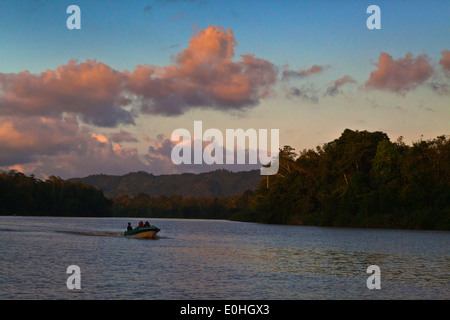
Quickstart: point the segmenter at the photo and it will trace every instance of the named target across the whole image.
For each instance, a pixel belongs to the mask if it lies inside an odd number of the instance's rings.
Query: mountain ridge
[[[144,171],[132,172],[122,175],[118,175],[96,174],[81,178],[68,179],[73,182],[80,181],[86,184],[102,190],[106,196],[114,197],[120,194],[126,194],[130,196],[135,196],[142,193],[152,196],[166,196],[179,195],[183,197],[217,197],[230,196],[242,193],[248,190],[255,190],[262,179],[259,170],[233,172],[222,169],[198,174],[190,173],[155,175]]]

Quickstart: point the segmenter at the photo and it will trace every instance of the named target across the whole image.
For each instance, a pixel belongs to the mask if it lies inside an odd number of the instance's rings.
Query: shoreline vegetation
[[[259,184],[255,188],[235,195],[198,197],[174,195],[150,196],[142,192],[136,195],[121,194],[106,197],[102,191],[79,180],[66,180],[52,176],[43,181],[16,171],[0,172],[0,215],[38,216],[110,217],[172,218],[217,219],[274,224],[344,227],[432,230],[450,230],[450,138],[443,135],[431,140],[420,140],[406,146],[401,136],[393,143],[384,132],[353,131],[346,129],[339,138],[321,146],[296,153],[292,147],[286,146],[280,150],[280,170],[275,176],[262,176]]]

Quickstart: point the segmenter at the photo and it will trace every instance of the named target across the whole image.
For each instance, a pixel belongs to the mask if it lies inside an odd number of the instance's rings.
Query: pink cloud
[[[129,172],[141,170],[158,174],[189,172],[204,172],[221,168],[232,170],[246,170],[259,168],[255,165],[208,165],[204,163],[199,165],[174,165],[171,158],[171,152],[175,143],[165,136],[161,134],[154,138],[147,137],[144,139],[149,145],[147,152],[139,153],[137,148],[126,148],[118,141],[122,139],[128,140],[132,135],[122,130],[116,135],[103,133],[95,129],[79,125],[75,115],[71,114],[59,119],[35,116],[31,117],[0,116],[0,170],[16,169],[28,174],[34,174],[38,177],[46,177],[50,175],[55,175],[64,178],[70,178],[102,173],[109,174],[125,174]],[[211,142],[202,141],[203,148]]]
[[[181,114],[189,109],[197,107],[206,107],[223,110],[240,109],[253,106],[259,103],[260,99],[268,96],[277,80],[277,69],[269,61],[250,55],[241,55],[241,60],[234,63],[235,49],[237,42],[231,29],[225,29],[215,26],[210,26],[205,30],[201,30],[190,41],[188,47],[173,58],[173,64],[167,67],[158,67],[147,65],[138,66],[128,77],[128,89],[138,97],[143,106],[142,110],[146,113],[172,115]]]
[[[350,76],[346,75],[334,81],[333,84],[328,87],[326,92],[325,95],[333,96],[337,95],[340,91],[339,90],[340,87],[346,84],[351,83],[356,84],[357,82]]]
[[[63,119],[56,120],[54,119],[36,116],[23,118],[14,116],[0,116],[0,166],[25,163],[34,161],[40,155],[51,155],[68,151],[73,148],[77,148],[77,137],[79,133],[79,128],[75,117],[70,115]]]
[[[441,53],[442,57],[439,62],[441,64],[442,68],[447,75],[450,75],[450,51],[448,50],[443,50]]]
[[[33,173],[40,176],[45,176],[53,174],[65,178],[96,173],[107,173],[111,174],[124,173],[131,171],[148,169],[148,165],[142,162],[136,148],[126,148],[117,143],[113,143],[106,135],[86,127],[80,127],[75,116],[71,114],[59,119],[53,118],[47,118],[36,116],[32,117],[0,116],[0,167],[4,169],[20,168],[28,174]]]
[[[365,83],[366,88],[373,89],[378,89],[391,91],[399,93],[403,93],[407,91],[412,90],[423,83],[430,78],[434,71],[431,65],[430,65],[428,56],[424,54],[414,58],[411,53],[407,53],[405,57],[394,60],[391,55],[383,52],[379,55],[379,60],[375,65],[377,66],[377,70],[371,72],[369,79]]]
[[[67,114],[63,117],[53,118],[38,116],[21,117],[17,116],[0,116],[0,169],[19,169],[28,174],[34,173],[41,178],[52,174],[67,178],[97,173],[122,174],[138,170],[153,170],[151,165],[143,160],[139,154],[137,148],[129,148],[122,146],[120,142],[127,142],[134,141],[134,137],[129,133],[123,130],[108,135],[96,129],[80,125],[75,114]]]
[[[326,66],[314,65],[309,69],[296,71],[290,70],[284,70],[282,76],[283,80],[289,79],[292,78],[303,78],[308,77],[312,75],[320,73],[327,68],[330,66]]]
[[[138,142],[138,139],[135,137],[130,133],[126,131],[121,129],[119,132],[115,132],[110,134],[109,136],[111,140],[118,143],[127,142]]]
[[[130,112],[122,109],[129,101],[123,98],[122,93],[125,78],[123,74],[100,62],[89,60],[80,64],[75,60],[71,60],[65,65],[59,67],[54,70],[48,70],[38,75],[31,74],[27,71],[16,74],[0,74],[0,87],[4,93],[0,95],[0,114],[12,114],[26,116],[32,116],[41,115],[49,117],[59,117],[65,112],[78,114],[85,122],[100,126],[115,126],[120,123],[129,124],[133,123],[133,118]]]
[[[0,74],[0,115],[41,116],[57,118],[66,113],[73,113],[86,123],[103,127],[115,127],[121,124],[133,124],[139,110],[145,113],[169,115],[179,115],[192,108],[210,108],[224,110],[248,108],[258,104],[260,100],[270,94],[277,79],[277,68],[266,60],[258,58],[250,54],[240,56],[240,61],[233,61],[237,42],[231,29],[225,29],[215,26],[211,26],[198,32],[189,42],[189,46],[174,57],[171,65],[164,67],[148,65],[138,65],[133,72],[126,71],[120,72],[101,62],[91,59],[79,64],[75,59],[53,70],[48,70],[39,74],[32,74],[27,71],[14,74]]]

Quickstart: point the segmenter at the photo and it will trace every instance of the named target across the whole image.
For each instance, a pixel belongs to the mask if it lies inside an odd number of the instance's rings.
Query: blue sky
[[[15,72],[27,69],[38,72],[73,58],[81,59],[94,58],[107,62],[117,69],[132,68],[137,64],[148,63],[160,65],[169,63],[170,56],[187,45],[196,28],[203,29],[210,25],[217,25],[232,29],[239,43],[237,52],[246,53],[250,52],[278,64],[307,65],[321,61],[348,66],[356,62],[377,58],[380,51],[384,50],[396,55],[403,55],[407,50],[417,54],[425,52],[432,56],[437,56],[445,44],[450,42],[449,2],[445,1],[273,1],[242,0],[236,1],[165,1],[161,0],[145,1],[63,1],[41,0],[3,0],[2,5],[2,18],[0,22],[2,51],[0,57],[0,70]],[[70,32],[64,27],[67,18],[66,9],[70,4],[78,4],[82,11],[82,32]],[[378,4],[382,12],[382,30],[370,31],[364,26],[368,15],[364,12],[369,4]]]
[[[80,63],[92,58],[119,72],[134,71],[138,65],[150,65],[162,68],[174,65],[178,55],[190,46],[190,40],[212,25],[232,31],[236,43],[233,61],[241,62],[241,54],[250,54],[271,63],[278,71],[278,80],[271,85],[272,95],[258,97],[256,103],[239,105],[231,110],[227,108],[190,105],[179,114],[150,113],[133,110],[134,123],[117,120],[114,126],[98,126],[99,121],[83,123],[83,113],[77,121],[80,131],[90,129],[88,136],[101,135],[108,138],[112,133],[123,130],[136,138],[117,143],[116,150],[135,150],[140,158],[148,156],[149,142],[159,144],[158,135],[169,137],[172,131],[181,127],[192,128],[193,120],[203,120],[206,126],[220,128],[280,128],[280,145],[289,144],[298,149],[311,148],[336,138],[346,128],[386,132],[394,140],[402,134],[408,143],[421,137],[432,138],[439,134],[449,134],[449,77],[442,62],[444,50],[450,50],[450,2],[445,0],[423,1],[286,1],[229,0],[225,1],[191,0],[106,1],[4,0],[1,7],[0,32],[0,74],[18,75],[25,70],[36,76],[48,69],[55,70],[75,58]],[[56,146],[34,148],[33,155],[9,146],[2,149],[12,154],[20,153],[21,157],[0,160],[0,167],[22,169],[28,172],[48,173],[51,159],[53,165],[65,153]],[[392,57],[392,66],[418,68],[422,61],[431,71],[418,80],[410,78],[400,87],[379,80],[370,88],[371,72],[376,71],[382,51]],[[3,84],[3,96],[0,86],[0,121],[4,128],[14,128],[14,137],[21,134],[19,126],[40,113],[10,115],[7,84]],[[66,29],[66,9],[71,3],[81,7],[82,30]],[[306,78],[294,78],[285,83],[280,79],[283,70],[309,70],[314,65],[324,67],[323,71]],[[381,8],[381,30],[368,30],[366,9],[373,3]],[[78,164],[66,169],[62,164],[59,173],[64,177],[94,173],[98,168]],[[148,160],[136,167],[157,173],[171,172],[170,166],[154,166]],[[105,173],[122,173],[133,170],[133,166],[121,166],[119,162]],[[325,94],[335,81],[346,77],[350,80],[337,87],[335,96]],[[70,112],[66,110],[59,114],[44,108],[43,117],[64,116]],[[294,89],[304,94],[293,97]],[[404,76],[408,78],[406,69],[401,69]],[[440,91],[430,89],[439,85]],[[109,139],[110,148],[116,145]]]

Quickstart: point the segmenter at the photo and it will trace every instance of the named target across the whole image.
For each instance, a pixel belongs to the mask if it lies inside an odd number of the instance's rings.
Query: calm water
[[[222,221],[154,219],[150,222],[162,229],[157,240],[138,240],[121,237],[129,220],[135,226],[138,219],[100,218],[0,217],[0,299],[235,299],[450,299],[450,232],[348,229],[290,226],[280,226]],[[78,265],[81,270],[81,290],[69,290],[66,285],[68,265]],[[366,285],[368,265],[378,265],[381,270],[381,290],[369,290]]]

